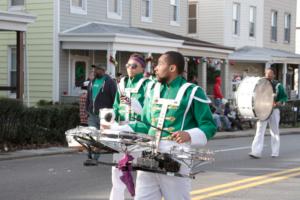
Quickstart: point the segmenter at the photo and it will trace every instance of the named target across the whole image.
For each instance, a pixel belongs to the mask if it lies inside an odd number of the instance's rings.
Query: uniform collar
[[[132,78],[129,78],[128,76],[128,81],[133,84],[133,83],[137,83],[139,80],[143,78],[143,73],[141,73],[136,75]]]
[[[183,77],[179,76],[178,76],[168,84],[164,84],[167,86],[171,88],[176,87],[180,85],[181,85],[181,83],[185,82],[185,79]]]

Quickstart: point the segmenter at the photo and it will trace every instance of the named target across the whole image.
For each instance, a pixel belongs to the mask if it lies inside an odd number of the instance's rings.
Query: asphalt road
[[[191,193],[192,199],[235,200],[266,200],[270,199],[275,200],[295,200],[300,199],[300,144],[300,135],[286,135],[281,137],[281,154],[279,158],[270,158],[270,138],[266,137],[264,152],[262,159],[250,159],[248,155],[252,138],[239,138],[215,140],[211,141],[207,148],[215,151],[215,162],[202,165],[203,172],[199,173],[193,183],[193,187]],[[77,154],[73,154],[39,157],[4,161],[0,161],[0,200],[91,200],[108,199],[111,185],[111,174],[109,166],[85,167],[82,164],[85,158],[85,154],[81,153]]]

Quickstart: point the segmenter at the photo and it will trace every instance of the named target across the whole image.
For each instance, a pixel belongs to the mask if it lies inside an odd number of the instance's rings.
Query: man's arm
[[[190,113],[191,111],[195,121],[196,121],[197,127],[188,130],[184,130],[190,135],[188,136],[182,136],[183,138],[187,140],[190,138],[191,145],[194,146],[204,146],[207,142],[207,140],[211,139],[214,135],[217,129],[208,103],[200,101],[202,100],[207,101],[207,98],[202,89],[198,88],[197,90],[190,109],[189,111]]]
[[[280,83],[279,83],[276,88],[277,92],[276,103],[278,102],[283,103],[287,101],[288,99],[288,97],[284,89],[282,84]]]
[[[119,91],[117,91],[115,97],[113,105],[113,109],[115,114],[115,120],[118,121],[120,115],[119,111],[120,101],[120,95]]]
[[[91,82],[90,82],[87,89],[87,96],[85,105],[85,109],[88,113],[89,112],[90,98],[91,88],[90,90],[91,86]]]
[[[116,100],[115,99],[116,94],[117,90],[117,87],[115,81],[112,79],[110,79],[109,84],[109,89],[112,101]]]
[[[138,121],[134,123],[129,124],[129,125],[133,130],[135,132],[148,134],[149,129],[151,128],[150,123],[151,125],[151,100],[152,102],[151,98],[147,97],[145,97],[144,101],[144,105],[141,116],[141,121]]]

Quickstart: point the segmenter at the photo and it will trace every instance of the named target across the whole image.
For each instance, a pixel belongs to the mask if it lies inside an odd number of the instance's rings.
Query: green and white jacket
[[[287,95],[282,84],[278,81],[274,80],[271,81],[273,88],[275,94],[274,99],[275,102],[279,102],[283,103],[287,101],[288,99]]]
[[[133,109],[128,105],[121,102],[120,103],[120,98],[121,94],[125,94],[124,95],[132,100],[135,99],[140,103],[141,107],[143,107],[144,103],[145,94],[147,89],[147,84],[149,81],[148,79],[143,77],[143,74],[139,74],[132,78],[127,77],[123,77],[120,81],[117,93],[114,102],[113,107],[115,114],[116,118],[115,118],[118,123],[125,124],[136,120],[133,119],[135,118],[140,119],[141,117],[139,114],[135,113]]]
[[[137,122],[129,125],[131,129],[135,132],[148,134],[156,137],[156,140],[170,139],[170,132],[185,131],[189,133],[191,137],[191,145],[202,146],[206,144],[208,139],[212,138],[216,131],[216,127],[209,106],[210,101],[207,97],[202,89],[194,84],[188,83],[186,81],[183,77],[179,76],[169,84],[154,83],[155,84],[149,94],[145,99],[142,116],[142,122]],[[151,127],[153,126],[158,128],[158,129]]]

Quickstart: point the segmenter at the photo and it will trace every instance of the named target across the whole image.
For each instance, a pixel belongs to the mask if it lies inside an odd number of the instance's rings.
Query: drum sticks
[[[152,125],[152,124],[145,122],[134,117],[129,117],[131,118],[132,118],[132,119],[145,124],[145,125],[156,129],[157,130],[167,133],[171,135],[172,135],[172,133],[168,131],[164,130]]]

